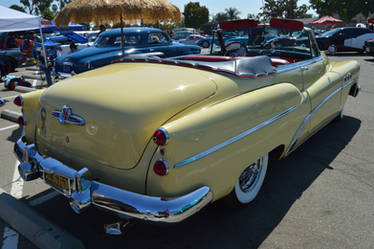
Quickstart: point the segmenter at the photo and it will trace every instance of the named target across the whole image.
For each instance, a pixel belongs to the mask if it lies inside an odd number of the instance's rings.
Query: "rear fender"
[[[294,85],[287,83],[282,83],[239,95],[235,97],[217,104],[205,107],[162,126],[169,134],[168,144],[163,148],[158,148],[150,164],[147,181],[147,193],[153,195],[174,196],[185,193],[204,185],[211,187],[215,199],[225,196],[231,191],[240,173],[251,163],[280,145],[288,146],[299,125],[310,110],[310,105],[305,99],[302,94]],[[169,166],[168,176],[159,176],[155,174],[152,168],[155,162],[161,159],[165,160]],[[165,155],[161,156],[160,149],[164,149]]]

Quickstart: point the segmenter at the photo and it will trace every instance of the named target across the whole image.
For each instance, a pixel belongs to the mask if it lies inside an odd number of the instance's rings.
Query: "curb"
[[[17,112],[6,109],[2,111],[0,115],[0,118],[8,120],[12,122],[17,122],[18,118],[22,116],[22,114]]]
[[[29,92],[36,91],[37,89],[29,87],[20,86],[16,86],[14,90],[15,91],[23,93],[27,93]]]
[[[49,221],[31,208],[22,202],[13,197],[0,188],[0,218],[2,219],[18,232],[38,247],[42,249],[83,249],[85,248],[82,242],[54,224]]]

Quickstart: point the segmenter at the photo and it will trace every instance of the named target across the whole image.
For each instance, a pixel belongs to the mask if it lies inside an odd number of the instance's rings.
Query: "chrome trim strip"
[[[52,111],[51,114],[52,117],[58,120],[58,122],[62,125],[67,124],[80,125],[84,125],[85,123],[84,119],[72,113],[72,109],[68,106],[64,105],[61,111],[57,110]]]
[[[316,62],[321,61],[323,60],[323,56],[321,54],[320,56],[307,60],[302,61],[288,64],[284,65],[278,66],[276,71],[277,73],[281,73],[293,70],[298,68],[305,67],[311,64]]]
[[[308,114],[300,125],[295,134],[287,150],[286,155],[288,155],[293,147],[301,132],[307,122],[314,113],[319,109],[331,98],[336,94],[345,88],[353,83],[358,80],[358,77],[355,78],[337,89],[329,95],[316,106],[312,109],[310,113]]]
[[[272,123],[286,115],[296,109],[296,106],[292,106],[285,111],[275,116],[270,119],[263,122],[243,132],[238,135],[227,140],[217,145],[197,154],[182,161],[175,164],[173,168],[177,168],[193,162],[209,155],[210,154],[215,152],[239,140]]]
[[[64,176],[69,179],[69,191],[63,191],[53,188],[58,192],[69,198],[69,203],[73,210],[78,213],[90,206],[96,206],[112,212],[122,217],[126,216],[155,222],[174,223],[179,222],[191,216],[199,211],[213,200],[213,194],[211,189],[207,186],[203,186],[191,192],[173,198],[160,196],[150,196],[136,193],[121,189],[96,181],[87,179],[83,176],[89,171],[85,167],[79,171],[73,169],[59,161],[52,158],[43,158],[35,149],[34,144],[26,145],[23,137],[15,143],[14,151],[21,163],[18,167],[21,176],[28,181],[43,177],[44,172],[49,172]],[[24,160],[22,154],[29,155]]]

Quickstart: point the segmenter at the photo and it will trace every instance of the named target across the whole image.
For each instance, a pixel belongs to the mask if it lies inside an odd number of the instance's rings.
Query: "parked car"
[[[374,55],[374,39],[370,39],[372,40],[365,41],[364,47],[365,53],[367,53],[369,55]]]
[[[17,46],[16,40],[15,39],[14,34],[13,34],[9,32],[0,32],[0,50],[1,54],[8,56],[13,69],[17,67],[22,64],[23,58],[22,52],[21,51]]]
[[[191,35],[187,37],[188,38],[178,40],[178,42],[186,45],[197,45],[198,40],[203,39],[207,38],[206,37],[199,35]]]
[[[356,97],[360,89],[358,82],[360,65],[355,61],[332,62],[319,50],[312,31],[296,20],[271,19],[270,26],[290,35],[288,39],[284,36],[269,46],[253,45],[243,46],[239,43],[223,44],[210,55],[187,55],[169,59],[125,59],[118,62],[65,80],[46,89],[25,94],[15,99],[15,103],[24,108],[24,135],[15,143],[14,150],[20,162],[19,171],[25,181],[41,178],[49,185],[69,199],[71,207],[78,213],[90,206],[95,206],[123,216],[159,222],[178,222],[192,215],[211,202],[230,195],[236,203],[245,204],[252,202],[258,195],[265,177],[270,158],[277,159],[287,156],[311,136],[335,118],[343,118],[343,111],[348,95]],[[250,27],[258,25],[252,21]],[[242,29],[247,22],[243,21]]]
[[[336,47],[337,51],[355,51],[364,52],[364,47],[365,41],[369,40],[374,38],[374,32],[371,30],[366,28],[352,27],[346,27],[342,28],[337,28],[326,32],[321,35],[316,37],[317,42],[321,50],[328,50],[329,47],[333,45]]]
[[[113,29],[115,30],[106,31],[100,34],[92,47],[85,48],[73,53],[57,58],[55,65],[56,72],[70,73],[72,72],[79,73],[107,65],[114,61],[122,58],[121,41],[121,33],[120,29]],[[143,28],[133,27],[133,28],[124,28],[125,50],[126,48],[125,55],[131,55],[143,53],[149,53],[158,52],[162,53],[164,57],[170,57],[188,54],[199,54],[201,51],[200,47],[191,45],[185,45],[171,41],[170,38],[159,29],[142,27]]]

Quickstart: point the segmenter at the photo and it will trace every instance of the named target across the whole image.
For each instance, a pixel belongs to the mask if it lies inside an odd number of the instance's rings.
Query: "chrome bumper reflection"
[[[92,181],[85,178],[88,171],[85,167],[79,171],[73,170],[59,161],[52,158],[45,158],[36,151],[34,144],[28,145],[25,143],[24,136],[15,143],[14,151],[21,163],[18,167],[21,176],[25,181],[33,180],[37,178],[44,178],[45,173],[52,173],[60,175],[69,179],[69,189],[65,190],[57,189],[52,186],[55,190],[69,198],[70,204],[74,211],[79,213],[84,209],[92,205],[111,211],[117,214],[151,221],[171,223],[179,222],[189,217],[197,212],[211,202],[213,195],[209,187],[205,186],[198,189],[186,195],[174,198],[153,197],[135,193],[107,185],[96,181]]]

